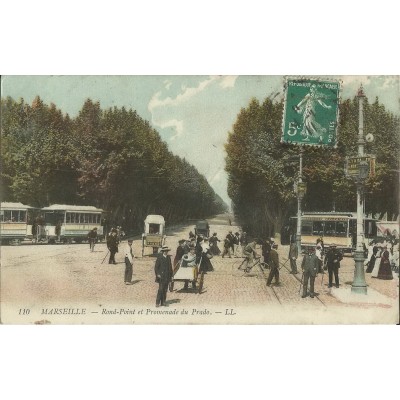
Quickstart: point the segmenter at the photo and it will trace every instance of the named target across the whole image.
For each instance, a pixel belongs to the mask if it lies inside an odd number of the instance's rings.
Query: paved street
[[[124,285],[123,279],[125,266],[123,250],[126,240],[120,246],[120,252],[116,254],[117,265],[108,265],[107,249],[104,243],[97,244],[94,252],[90,253],[88,244],[2,246],[1,293],[2,323],[111,324],[151,323],[172,324],[291,324],[378,323],[393,324],[398,322],[398,276],[389,281],[375,279],[366,274],[368,292],[367,296],[352,294],[350,289],[354,271],[354,260],[348,256],[344,258],[340,271],[341,287],[337,288],[327,288],[327,274],[317,276],[315,287],[319,295],[313,299],[309,297],[302,299],[299,293],[301,274],[294,276],[289,273],[288,246],[279,246],[278,251],[282,267],[280,271],[281,286],[265,286],[269,271],[255,267],[247,274],[238,269],[243,258],[212,258],[214,271],[206,274],[202,294],[183,289],[183,282],[175,282],[174,291],[167,294],[168,307],[155,308],[155,298],[158,286],[154,280],[154,266],[155,258],[148,255],[141,257],[141,239],[134,240],[134,266],[133,285]],[[167,229],[167,241],[173,258],[179,239],[188,237],[188,232],[194,228],[194,222],[190,225]],[[211,233],[216,232],[221,242],[230,230],[237,231],[238,227],[229,225],[227,216],[220,216],[210,221]],[[149,255],[152,249],[145,249]]]

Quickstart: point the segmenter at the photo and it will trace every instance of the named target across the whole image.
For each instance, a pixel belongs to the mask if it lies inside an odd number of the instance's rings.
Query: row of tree
[[[299,162],[287,162],[299,153],[298,147],[280,143],[283,108],[283,102],[274,102],[269,99],[260,104],[257,100],[253,99],[248,106],[240,111],[226,145],[226,170],[228,174],[228,193],[232,200],[234,211],[240,222],[249,231],[258,235],[271,236],[280,231],[290,216],[296,215],[297,205],[294,183],[298,177]],[[307,184],[307,191],[303,201],[303,210],[308,211],[356,211],[356,188],[354,182],[345,177],[345,157],[357,155],[358,117],[359,109],[358,98],[340,103],[340,114],[338,148],[334,149],[309,147],[305,146],[304,152],[303,175]],[[376,155],[376,174],[367,180],[365,192],[366,200],[366,213],[381,214],[387,213],[389,217],[396,218],[399,208],[399,161],[400,139],[400,119],[391,113],[376,99],[371,105],[366,98],[364,102],[364,132],[373,134],[376,140],[365,145],[365,153]]]
[[[30,106],[22,100],[16,102],[10,97],[1,100],[2,165],[1,176],[2,200],[17,201],[39,207],[57,203],[68,204],[93,205],[107,210],[109,222],[121,225],[127,230],[136,231],[142,229],[143,221],[147,214],[162,214],[170,224],[190,218],[203,218],[226,210],[226,205],[210,186],[205,177],[184,159],[172,154],[157,132],[134,111],[117,108],[102,110],[100,104],[87,100],[76,118],[72,119],[52,104],[46,106],[38,96]]]

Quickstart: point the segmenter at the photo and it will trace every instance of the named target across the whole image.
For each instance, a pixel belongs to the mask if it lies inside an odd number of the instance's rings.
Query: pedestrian
[[[159,284],[156,300],[156,307],[162,306],[166,306],[166,300],[168,285],[173,275],[171,258],[167,253],[171,250],[166,246],[161,247],[161,252],[158,256],[155,265],[155,273],[156,277],[155,281]]]
[[[337,250],[336,246],[333,242],[329,247],[325,259],[325,263],[324,270],[328,269],[328,274],[329,278],[328,287],[331,288],[333,280],[333,274],[335,277],[335,284],[336,288],[339,288],[339,275],[340,261],[344,258],[341,252]]]
[[[107,246],[110,253],[109,262],[109,264],[116,264],[115,257],[115,255],[118,251],[118,244],[119,242],[117,236],[117,230],[113,229],[110,234],[107,238]]]
[[[192,269],[192,270],[196,268],[196,251],[195,246],[190,246],[189,253],[184,255],[181,260],[181,263],[180,268],[188,268]],[[189,282],[190,281],[192,285],[192,289],[196,290],[197,269],[196,270],[191,278],[192,279],[185,280],[184,286],[183,289],[187,291]]]
[[[318,273],[322,273],[323,271],[323,251],[322,247],[320,243],[316,244],[315,253],[319,261],[319,266]]]
[[[230,244],[230,248],[231,254],[234,254],[234,242],[235,238],[232,232],[233,231],[229,231],[229,232],[227,236],[229,238]]]
[[[365,272],[367,273],[371,273],[373,271],[375,264],[377,254],[379,250],[378,244],[376,243],[371,242],[370,247],[372,244],[372,254],[367,264],[367,268]]]
[[[212,254],[217,256],[221,254],[221,251],[218,246],[218,242],[220,242],[220,241],[217,236],[217,233],[213,233],[212,237],[209,239],[210,247]]]
[[[392,280],[393,276],[389,258],[390,254],[387,248],[384,248],[383,252],[382,252],[380,264],[377,276],[378,279],[388,280]]]
[[[202,244],[202,248],[201,261],[199,266],[199,270],[200,274],[202,272],[206,273],[214,270],[213,266],[210,260],[213,258],[213,254],[211,252],[209,245],[208,239],[204,237]]]
[[[175,269],[177,265],[180,261],[185,253],[185,247],[186,241],[183,239],[178,241],[179,244],[176,250],[176,252],[173,264],[173,265]]]
[[[247,234],[244,230],[240,236],[239,243],[240,241],[242,256],[243,254],[244,249],[248,243]]]
[[[270,264],[270,272],[267,281],[267,286],[270,286],[272,282],[272,279],[275,278],[275,286],[280,286],[279,273],[279,256],[276,250],[279,246],[273,242],[272,247],[269,256],[270,261],[269,266]]]
[[[240,241],[239,232],[236,232],[233,238],[234,250],[234,254],[233,252],[234,257],[239,257],[238,253],[239,249]]]
[[[97,242],[97,227],[94,227],[90,232],[89,230],[88,237],[90,249],[90,251],[93,252],[94,250],[95,243]]]
[[[309,292],[312,299],[315,295],[314,288],[315,278],[318,272],[319,266],[319,260],[315,254],[315,250],[313,246],[308,246],[307,250],[307,254],[305,254],[302,263],[301,267],[303,272],[303,292],[301,297],[303,298],[307,297],[308,281],[310,281],[310,288]]]
[[[244,270],[245,272],[249,272],[253,266],[253,262],[255,258],[259,258],[255,250],[257,242],[257,239],[253,239],[250,243],[247,244],[243,251],[243,254],[245,258],[246,263],[246,267]]]
[[[231,254],[230,250],[231,248],[231,244],[228,234],[224,240],[224,249],[222,255],[222,257],[223,259],[226,254],[230,257],[228,258],[231,258]]]
[[[133,241],[132,239],[128,239],[127,244],[125,248],[125,269],[124,282],[127,286],[132,284],[133,264],[133,258],[134,258],[132,246]]]
[[[324,243],[322,235],[321,237],[317,238],[316,242],[316,246],[320,245],[323,253],[324,249]]]
[[[290,244],[289,253],[289,257],[291,269],[290,273],[293,274],[298,274],[297,265],[296,261],[298,257],[298,247],[296,241],[294,241]]]
[[[262,245],[262,253],[264,260],[264,264],[265,262],[268,266],[270,262],[270,253],[272,248],[271,243],[269,239],[265,239]]]

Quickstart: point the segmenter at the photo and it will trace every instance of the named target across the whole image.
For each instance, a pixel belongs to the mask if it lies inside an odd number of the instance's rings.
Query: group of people
[[[371,273],[371,277],[379,279],[388,280],[393,279],[393,271],[399,273],[399,240],[388,238],[381,241],[372,241],[369,243],[366,267],[366,273]]]
[[[221,255],[218,245],[219,240],[215,232],[210,239],[189,234],[189,239],[180,239],[173,261],[168,253],[172,250],[164,245],[157,257],[154,268],[158,289],[156,299],[156,307],[165,306],[168,286],[178,268],[197,267],[198,273],[206,273],[214,270],[211,259],[214,255]],[[308,246],[301,263],[302,274],[302,299],[309,294],[311,298],[315,297],[314,285],[317,274],[328,270],[328,288],[334,287],[339,288],[340,282],[339,277],[340,263],[344,256],[335,244],[330,244],[326,252],[323,239],[319,238],[314,246]],[[256,246],[260,245],[264,262],[270,270],[267,280],[267,286],[271,286],[273,279],[276,286],[280,286],[279,273],[280,267],[277,245],[272,238],[263,240],[253,239],[248,241],[246,232],[233,234],[230,230],[224,241],[224,249],[222,253],[222,257],[226,255],[231,258],[232,254],[236,257],[244,257],[247,271],[254,265],[254,260],[260,258],[256,251]],[[398,241],[393,243],[389,241],[370,243],[366,272],[379,279],[393,279],[392,269],[396,267],[396,259],[398,273],[399,245]],[[125,249],[125,271],[124,280],[125,284],[132,284],[133,259],[132,240],[128,239]],[[114,227],[107,237],[107,246],[110,252],[109,264],[116,264],[115,255],[118,251],[119,238],[118,231]],[[299,253],[296,241],[292,240],[288,256],[292,274],[298,274],[297,261]],[[88,234],[91,252],[97,239],[96,227]],[[190,281],[193,289],[196,289],[196,278],[185,280],[183,289],[187,289]]]
[[[223,248],[222,253],[217,243],[222,241],[217,237],[217,233],[213,233],[209,240],[211,253],[216,256],[221,255],[223,259],[226,255],[230,258],[235,257],[241,257],[243,253],[243,248],[248,244],[247,233],[245,232],[240,233],[238,232],[232,233],[234,232],[230,231],[223,240]]]

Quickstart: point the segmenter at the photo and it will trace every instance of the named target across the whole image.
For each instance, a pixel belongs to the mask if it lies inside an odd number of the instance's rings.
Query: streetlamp
[[[297,193],[297,226],[296,241],[298,252],[301,255],[301,203],[304,196],[306,192],[306,183],[302,181],[303,156],[303,148],[300,149],[299,158],[300,163],[299,168],[299,176],[297,184],[297,187],[294,188]]]
[[[359,159],[358,164],[358,173],[355,177],[357,190],[357,239],[356,250],[354,254],[355,266],[354,278],[351,289],[352,293],[367,294],[367,287],[365,279],[364,264],[364,252],[363,243],[364,231],[363,227],[364,185],[369,173],[369,166],[364,157],[364,145],[365,143],[363,131],[363,101],[365,96],[362,85],[358,91],[357,97],[359,98],[359,120],[358,145],[358,155]]]

